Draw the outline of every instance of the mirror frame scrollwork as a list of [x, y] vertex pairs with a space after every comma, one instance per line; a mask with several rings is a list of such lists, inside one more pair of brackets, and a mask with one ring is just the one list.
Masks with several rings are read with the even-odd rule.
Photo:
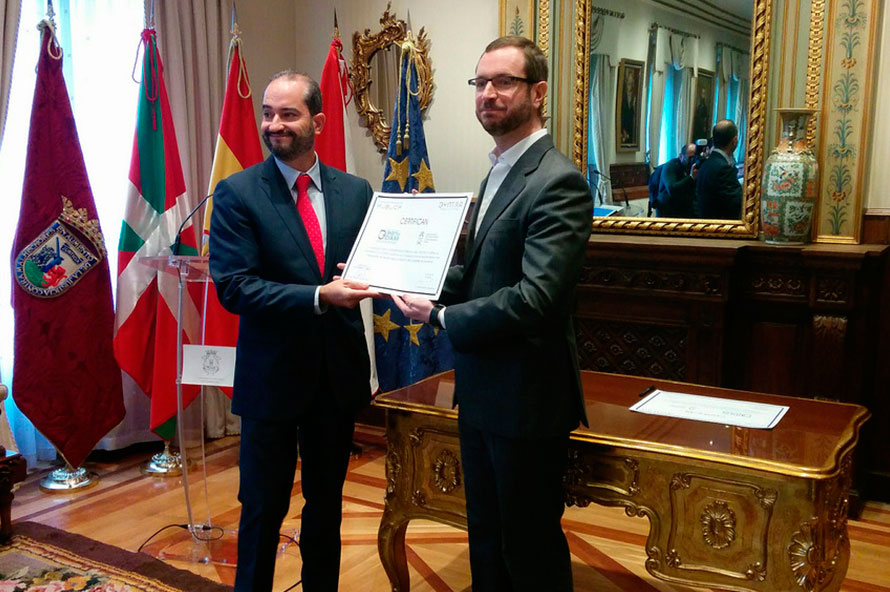
[[[372, 33], [367, 27], [362, 34], [356, 31], [353, 35], [353, 62], [351, 76], [359, 116], [366, 118], [368, 128], [379, 151], [386, 153], [389, 144], [391, 125], [387, 120], [393, 114], [384, 114], [370, 99], [370, 87], [373, 82], [371, 76], [371, 59], [376, 52], [392, 45], [399, 47], [409, 39], [408, 28], [405, 22], [394, 18], [388, 5], [380, 20], [381, 30], [377, 33]], [[416, 35], [412, 35], [418, 58], [417, 72], [419, 93], [418, 98], [421, 111], [425, 110], [432, 97], [433, 80], [431, 62], [429, 56], [429, 42], [424, 27]]]
[[[761, 186], [764, 158], [764, 138], [770, 42], [770, 21], [772, 0], [754, 0], [751, 42], [751, 79], [742, 217], [738, 220], [708, 220], [630, 217], [594, 217], [593, 222], [594, 232], [704, 236], [724, 238], [754, 238], [758, 233]], [[594, 0], [575, 0], [576, 20], [574, 35], [574, 82], [572, 140], [572, 159], [582, 171], [586, 169], [588, 135], [587, 131], [588, 111], [587, 91], [589, 78], [590, 60], [585, 48], [589, 47], [591, 5]], [[539, 5], [549, 5], [548, 1]]]

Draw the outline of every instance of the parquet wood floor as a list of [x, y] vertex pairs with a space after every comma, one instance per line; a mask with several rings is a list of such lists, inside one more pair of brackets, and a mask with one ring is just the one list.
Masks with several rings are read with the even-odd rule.
[[[80, 534], [135, 552], [154, 532], [166, 525], [187, 522], [181, 479], [143, 476], [138, 469], [150, 454], [140, 452], [112, 462], [87, 463], [87, 468], [101, 474], [98, 486], [76, 494], [44, 494], [37, 485], [47, 471], [32, 474], [17, 491], [12, 510], [14, 520], [31, 520]], [[627, 517], [620, 508], [567, 508], [564, 524], [572, 554], [576, 592], [692, 592], [702, 590], [661, 582], [645, 572], [643, 544], [649, 528], [645, 519]], [[340, 591], [352, 592], [388, 592], [390, 588], [377, 554], [376, 537], [383, 506], [385, 444], [381, 430], [361, 427], [355, 438], [363, 445], [363, 454], [351, 461], [344, 494], [343, 544]], [[415, 521], [408, 527], [407, 550], [413, 592], [469, 592], [470, 586], [466, 533], [433, 522]], [[843, 592], [890, 592], [890, 564], [886, 559], [890, 546], [890, 504], [868, 503], [860, 519], [849, 523], [852, 557]], [[207, 487], [212, 523], [234, 530], [238, 524], [238, 437], [229, 437], [209, 443], [207, 450]], [[299, 580], [299, 550], [287, 544], [279, 555], [274, 592], [282, 592]], [[223, 564], [204, 564], [167, 560], [172, 564], [226, 584], [233, 583], [234, 566]], [[302, 503], [298, 473], [294, 486], [292, 509], [282, 529], [293, 534], [299, 527], [299, 514]], [[171, 549], [183, 530], [165, 530], [145, 547], [152, 554]], [[192, 479], [191, 494], [197, 523], [208, 515], [203, 484]], [[234, 562], [234, 545], [223, 541], [215, 546], [214, 556]]]

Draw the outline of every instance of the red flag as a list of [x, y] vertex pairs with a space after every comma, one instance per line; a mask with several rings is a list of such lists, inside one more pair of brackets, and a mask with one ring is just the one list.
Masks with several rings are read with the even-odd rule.
[[[352, 90], [347, 63], [342, 56], [342, 44], [339, 40], [336, 29], [321, 76], [320, 88], [322, 93], [323, 111], [326, 117], [326, 123], [321, 133], [316, 138], [316, 151], [320, 160], [325, 164], [352, 173], [353, 163], [346, 116], [346, 107], [352, 98]], [[372, 302], [369, 298], [360, 303], [370, 361], [370, 390], [372, 394], [378, 392], [378, 380], [376, 366], [374, 338], [374, 327]]]
[[112, 341], [114, 320], [108, 263], [103, 239], [62, 72], [61, 48], [57, 45], [51, 25], [44, 20], [32, 110], [21, 209], [12, 253], [14, 277], [12, 299], [15, 316], [13, 394], [16, 404], [72, 467], [79, 466], [97, 442], [124, 417], [120, 370], [114, 360]]
[[[263, 160], [253, 109], [252, 94], [245, 63], [241, 53], [241, 40], [237, 33], [231, 38], [229, 71], [211, 177], [208, 192], [212, 193], [218, 181], [257, 163]], [[234, 347], [237, 341], [238, 329], [238, 317], [225, 310], [219, 303], [213, 283], [209, 281], [206, 286], [204, 320], [204, 344]], [[204, 240], [203, 253], [208, 254], [212, 198], [207, 203], [204, 218]], [[232, 388], [221, 388], [224, 393], [231, 398]]]
[[316, 137], [315, 148], [320, 160], [325, 164], [347, 172], [347, 154], [345, 116], [345, 109], [352, 96], [347, 65], [341, 54], [343, 45], [336, 36], [332, 41], [327, 58], [322, 71], [320, 86], [323, 106], [322, 110], [326, 118], [326, 123], [321, 133]]

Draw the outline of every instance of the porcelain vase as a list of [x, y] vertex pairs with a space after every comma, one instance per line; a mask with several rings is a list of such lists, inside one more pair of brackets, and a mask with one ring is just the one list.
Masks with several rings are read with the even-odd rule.
[[781, 132], [779, 142], [767, 160], [763, 176], [761, 200], [761, 218], [762, 236], [765, 242], [775, 244], [803, 244], [810, 241], [813, 215], [818, 191], [818, 168], [816, 158], [806, 141], [807, 122], [815, 111], [810, 109], [777, 109], [781, 122]]

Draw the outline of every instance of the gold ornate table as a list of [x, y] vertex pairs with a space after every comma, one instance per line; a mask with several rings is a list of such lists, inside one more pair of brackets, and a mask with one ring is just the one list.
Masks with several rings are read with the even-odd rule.
[[[624, 507], [627, 515], [648, 518], [651, 526], [646, 544], [646, 568], [653, 576], [670, 582], [740, 591], [777, 592], [838, 591], [847, 569], [850, 550], [846, 530], [853, 452], [869, 412], [859, 405], [775, 396], [618, 375], [581, 372], [591, 427], [573, 431], [565, 480], [566, 504], [584, 507], [592, 503]], [[453, 374], [448, 372], [376, 398], [375, 404], [387, 410], [386, 498], [378, 539], [379, 552], [394, 592], [408, 592], [409, 580], [405, 550], [405, 530], [410, 519], [423, 518], [466, 529], [456, 410], [452, 410]], [[634, 413], [627, 409], [649, 385], [681, 392], [787, 405], [791, 409], [773, 430], [758, 430]]]

